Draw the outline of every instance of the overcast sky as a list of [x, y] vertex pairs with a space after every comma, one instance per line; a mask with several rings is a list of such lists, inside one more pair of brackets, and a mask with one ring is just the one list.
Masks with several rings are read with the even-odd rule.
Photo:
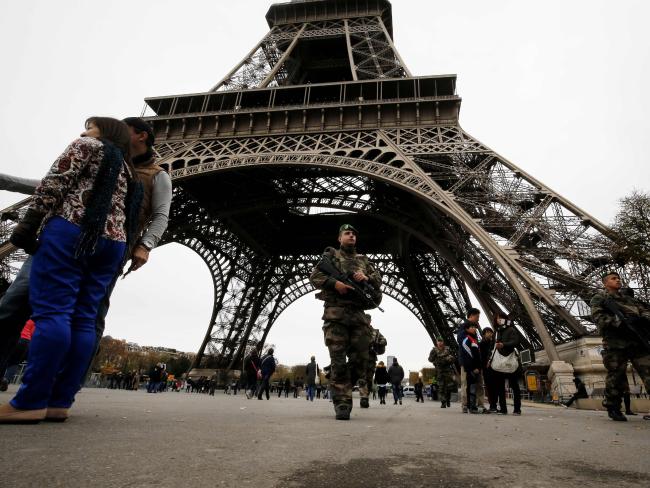
[[[647, 26], [650, 1], [481, 1], [393, 0], [395, 44], [413, 75], [458, 74], [458, 93], [462, 96], [461, 123], [465, 130], [602, 221], [611, 222], [618, 200], [635, 188], [648, 190], [648, 155], [643, 148], [650, 132], [650, 37]], [[0, 116], [0, 171], [40, 179], [67, 144], [81, 132], [84, 119], [91, 115], [127, 116], [140, 114], [145, 97], [206, 91], [222, 78], [268, 30], [264, 16], [271, 2], [263, 0], [230, 1], [158, 0], [154, 2], [71, 0], [1, 0], [0, 5], [0, 93], [2, 97]], [[185, 248], [172, 244], [156, 250], [144, 268], [117, 284], [105, 332], [113, 336], [145, 344], [195, 351], [202, 340], [210, 316], [213, 290], [209, 273], [200, 258]], [[313, 353], [322, 365], [328, 362], [320, 327], [321, 305], [309, 294], [280, 315], [267, 340], [276, 345], [278, 360], [290, 364], [303, 362]], [[388, 353], [398, 356], [412, 370], [424, 367], [431, 344], [422, 326], [402, 306], [387, 299], [385, 314], [374, 313], [374, 322], [389, 339]], [[0, 191], [0, 208], [15, 202], [20, 197]]]

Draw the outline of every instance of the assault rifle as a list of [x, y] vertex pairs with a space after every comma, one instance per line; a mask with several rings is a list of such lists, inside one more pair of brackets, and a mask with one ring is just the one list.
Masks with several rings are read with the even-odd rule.
[[334, 279], [352, 287], [354, 289], [349, 291], [354, 293], [358, 299], [362, 302], [364, 309], [372, 309], [376, 308], [383, 313], [384, 311], [379, 305], [379, 301], [375, 298], [378, 294], [375, 288], [366, 281], [356, 282], [352, 277], [352, 273], [343, 273], [334, 266], [328, 254], [323, 254], [320, 261], [317, 265], [317, 269]]
[[621, 322], [640, 342], [647, 354], [650, 354], [650, 323], [647, 319], [640, 317], [626, 317], [616, 302], [611, 297], [607, 297], [603, 302], [604, 308], [617, 317]]

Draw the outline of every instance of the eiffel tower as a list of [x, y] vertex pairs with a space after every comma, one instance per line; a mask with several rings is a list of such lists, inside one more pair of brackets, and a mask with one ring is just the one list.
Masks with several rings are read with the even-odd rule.
[[270, 30], [221, 81], [204, 93], [146, 98], [156, 136], [158, 162], [171, 174], [174, 184], [172, 212], [164, 243], [177, 242], [197, 252], [209, 267], [214, 283], [214, 304], [205, 336], [193, 366], [231, 369], [237, 366], [249, 346], [263, 344], [279, 315], [292, 303], [313, 290], [307, 279], [324, 247], [333, 244], [340, 223], [349, 222], [360, 230], [362, 248], [382, 270], [384, 292], [406, 307], [422, 323], [431, 338], [442, 337], [452, 344], [455, 326], [475, 298], [489, 317], [497, 310], [512, 313], [528, 347], [545, 351], [557, 371], [564, 370], [556, 346], [593, 332], [588, 302], [604, 268], [613, 266], [609, 253], [612, 232], [602, 223], [463, 130], [459, 123], [460, 96], [456, 93], [456, 75], [414, 76], [395, 48], [389, 0], [305, 0], [271, 5], [266, 17]]

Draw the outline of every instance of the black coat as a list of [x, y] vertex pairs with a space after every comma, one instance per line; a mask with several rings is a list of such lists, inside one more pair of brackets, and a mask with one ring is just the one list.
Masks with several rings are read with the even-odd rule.
[[521, 341], [519, 334], [516, 329], [513, 325], [508, 325], [498, 329], [496, 335], [496, 342], [502, 342], [504, 347], [500, 351], [502, 355], [507, 356], [513, 352], [515, 348], [519, 347]]
[[389, 382], [389, 378], [387, 370], [385, 367], [377, 367], [375, 371], [375, 373], [374, 380], [375, 384], [384, 385]]

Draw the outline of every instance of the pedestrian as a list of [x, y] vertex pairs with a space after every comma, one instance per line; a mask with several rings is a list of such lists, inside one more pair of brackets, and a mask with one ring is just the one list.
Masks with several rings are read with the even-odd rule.
[[378, 393], [380, 404], [386, 404], [387, 383], [389, 383], [389, 378], [387, 370], [383, 361], [379, 361], [375, 370], [374, 378], [374, 382], [378, 387]]
[[568, 401], [560, 403], [565, 407], [568, 408], [578, 399], [590, 397], [587, 392], [585, 384], [576, 376], [573, 380], [574, 384], [576, 388], [576, 391]]
[[481, 373], [482, 364], [478, 339], [477, 336], [477, 328], [475, 324], [468, 321], [465, 325], [465, 334], [459, 352], [459, 357], [466, 376], [466, 392], [468, 412], [471, 414], [476, 414], [480, 412], [477, 406], [477, 392], [476, 385], [478, 384]]
[[423, 392], [424, 385], [421, 377], [419, 377], [417, 382], [415, 383], [414, 388], [415, 393], [416, 397], [416, 402], [420, 402], [424, 403]]
[[307, 366], [305, 372], [307, 380], [307, 400], [313, 402], [316, 388], [316, 379], [320, 374], [320, 370], [318, 366], [315, 361], [315, 356], [311, 356], [310, 362]]
[[[480, 311], [475, 308], [470, 308], [467, 313], [467, 318], [461, 322], [457, 331], [457, 340], [460, 352], [461, 345], [466, 333], [466, 325], [469, 323], [474, 325], [476, 330], [480, 330], [479, 320], [480, 318]], [[462, 363], [459, 362], [460, 372], [459, 372], [461, 387], [460, 391], [461, 399], [461, 406], [463, 413], [468, 413], [468, 405], [466, 393], [468, 392], [466, 380], [467, 380], [467, 375]], [[489, 410], [484, 407], [485, 400], [484, 395], [484, 388], [482, 375], [479, 375], [476, 379], [477, 383], [475, 385], [477, 408], [483, 413], [489, 413]]]
[[[368, 362], [369, 340], [368, 328], [369, 324], [366, 309], [375, 308], [381, 300], [381, 276], [366, 256], [358, 254], [356, 248], [358, 232], [351, 224], [344, 224], [339, 229], [338, 240], [340, 245], [339, 249], [326, 248], [321, 260], [310, 276], [311, 283], [320, 292], [315, 296], [324, 301], [323, 326], [325, 344], [329, 351], [331, 362], [331, 378], [330, 385], [333, 395], [333, 403], [337, 420], [349, 420], [352, 407], [352, 387], [358, 381], [362, 405], [368, 405], [368, 386], [366, 382], [366, 371]], [[365, 288], [367, 294], [357, 293], [355, 287]], [[349, 284], [339, 280], [345, 276], [351, 276]], [[367, 299], [368, 295], [372, 295], [372, 303]], [[322, 271], [329, 264], [328, 272]], [[337, 277], [332, 276], [332, 270]]]
[[455, 358], [449, 349], [445, 344], [442, 338], [436, 339], [436, 345], [431, 351], [428, 358], [435, 368], [436, 376], [437, 394], [434, 390], [434, 385], [432, 382], [432, 400], [434, 395], [438, 397], [441, 402], [441, 408], [446, 408], [450, 407], [450, 396], [456, 385], [454, 378], [454, 370]]
[[289, 398], [288, 397], [291, 387], [291, 381], [288, 377], [285, 379], [284, 386], [285, 398]]
[[[377, 389], [373, 385], [373, 377], [375, 373], [377, 360], [378, 356], [384, 354], [387, 346], [387, 340], [379, 330], [371, 326], [367, 329], [370, 334], [370, 343], [366, 376], [366, 381], [368, 389], [372, 391], [373, 396], [373, 400], [376, 399]], [[360, 406], [364, 409], [364, 402], [362, 401]], [[369, 323], [371, 319], [370, 315], [367, 316]], [[367, 405], [369, 408], [369, 402]]]
[[10, 239], [13, 244], [34, 256], [29, 281], [29, 299], [36, 328], [30, 347], [28, 362], [20, 389], [10, 403], [0, 406], [0, 421], [37, 421], [48, 417], [52, 420], [65, 420], [95, 350], [98, 308], [123, 263], [125, 254], [135, 243], [143, 191], [142, 185], [129, 162], [130, 133], [127, 125], [118, 120], [105, 117], [90, 117], [82, 137], [72, 142], [54, 164], [39, 186], [25, 215], [13, 231]]
[[266, 355], [262, 358], [260, 363], [261, 381], [258, 392], [257, 400], [262, 400], [262, 395], [264, 392], [268, 401], [270, 398], [270, 379], [276, 368], [276, 361], [273, 355], [274, 353], [274, 348], [269, 348]]
[[[519, 384], [522, 372], [518, 357], [517, 347], [519, 347], [521, 340], [512, 320], [499, 312], [495, 312], [495, 321], [497, 328], [495, 339], [495, 347], [490, 360], [490, 366], [494, 372], [493, 379], [498, 400], [499, 406], [499, 414], [503, 415], [507, 414], [505, 382], [507, 382], [513, 393], [513, 415], [517, 416], [521, 414], [521, 390]], [[497, 365], [497, 361], [501, 361], [509, 358], [513, 361], [512, 371], [502, 370]]]
[[242, 373], [245, 379], [245, 395], [247, 399], [249, 399], [257, 394], [257, 389], [258, 381], [261, 380], [260, 362], [258, 349], [254, 347], [244, 359], [243, 364], [243, 371]]
[[[595, 294], [590, 302], [592, 318], [603, 338], [603, 363], [607, 371], [604, 405], [607, 409], [609, 417], [615, 421], [626, 421], [627, 417], [621, 411], [621, 401], [628, 383], [626, 378], [628, 362], [631, 362], [644, 384], [646, 391], [650, 391], [650, 343], [647, 338], [647, 332], [650, 322], [650, 305], [627, 294], [621, 293], [622, 284], [619, 273], [609, 272], [602, 277], [603, 289]], [[650, 415], [645, 415], [643, 419], [650, 420]]]
[[399, 365], [397, 358], [393, 358], [393, 364], [389, 367], [387, 372], [390, 382], [392, 386], [392, 390], [394, 401], [394, 405], [398, 404], [402, 405], [402, 401], [403, 393], [401, 383], [405, 376], [404, 371], [401, 365]]
[[490, 359], [492, 355], [494, 347], [494, 329], [489, 327], [485, 327], [482, 332], [482, 336], [479, 345], [481, 356], [483, 369], [482, 370], [484, 385], [484, 390], [486, 394], [489, 405], [489, 410], [492, 414], [497, 412], [497, 399], [495, 379], [495, 373], [492, 369], [490, 363]]

